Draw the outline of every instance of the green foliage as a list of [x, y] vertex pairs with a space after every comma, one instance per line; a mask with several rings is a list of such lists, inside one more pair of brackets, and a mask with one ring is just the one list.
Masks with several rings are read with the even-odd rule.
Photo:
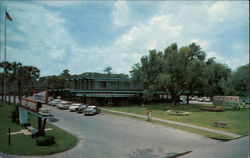
[[210, 63], [212, 64], [207, 64], [207, 66], [205, 70], [205, 79], [207, 82], [204, 88], [204, 93], [209, 96], [220, 95], [224, 95], [225, 93], [225, 85], [228, 80], [229, 77], [231, 73], [231, 71], [226, 65], [219, 63]]
[[[8, 132], [8, 128], [10, 128], [12, 133], [13, 132], [17, 132], [24, 128], [25, 127], [22, 127], [16, 123], [12, 123], [11, 112], [15, 109], [14, 105], [7, 105], [2, 102], [0, 102], [0, 126], [1, 124], [0, 133], [0, 152], [1, 152], [18, 155], [43, 155], [47, 154], [56, 153], [68, 150], [75, 146], [77, 142], [77, 138], [61, 129], [48, 123], [46, 124], [46, 128], [50, 128], [54, 129], [50, 131], [46, 131], [46, 135], [50, 135], [55, 137], [56, 143], [53, 144], [48, 146], [37, 146], [36, 143], [36, 139], [32, 139], [30, 135], [19, 134], [11, 135], [11, 146], [8, 145], [8, 138], [6, 134]], [[37, 127], [38, 122], [37, 121], [37, 117], [33, 115], [29, 115], [29, 120], [31, 124], [33, 127]]]
[[21, 95], [21, 91], [23, 87], [24, 86], [28, 87], [33, 88], [34, 82], [38, 79], [40, 75], [40, 71], [38, 68], [31, 66], [27, 66], [20, 64], [22, 63], [12, 62], [13, 63], [7, 62], [1, 62], [0, 65], [4, 70], [4, 73], [1, 73], [0, 76], [1, 82], [0, 80], [0, 85], [2, 88], [3, 91], [4, 83], [4, 76], [6, 76], [7, 85], [7, 89], [10, 91], [18, 91], [18, 95], [20, 96]]
[[[159, 90], [168, 91], [170, 94], [174, 105], [179, 100], [179, 96], [185, 91], [183, 90], [188, 90], [192, 93], [196, 89], [204, 84], [202, 81], [204, 76], [203, 71], [206, 65], [204, 61], [205, 61], [205, 54], [197, 44], [193, 43], [188, 46], [178, 49], [177, 44], [173, 44], [166, 48], [164, 52], [153, 50], [149, 51], [149, 55], [141, 57], [141, 62], [137, 64], [132, 67], [131, 75], [134, 80], [141, 81], [145, 81], [151, 88], [148, 92], [154, 93]], [[150, 96], [148, 93], [145, 97]]]
[[111, 73], [112, 67], [106, 67], [103, 71], [107, 73], [107, 75], [110, 75]]
[[[148, 55], [142, 57], [140, 63], [135, 64], [130, 72], [132, 77], [134, 81], [141, 82], [146, 82], [149, 88], [144, 96], [145, 98], [149, 98], [158, 91], [166, 91], [170, 93], [174, 106], [176, 104], [180, 96], [184, 91], [188, 91], [191, 96], [194, 91], [199, 92], [204, 95], [212, 96], [220, 94], [223, 95], [226, 83], [231, 74], [231, 70], [225, 65], [220, 63], [215, 62], [214, 58], [209, 58], [206, 62], [206, 55], [199, 45], [193, 43], [189, 45], [182, 47], [179, 50], [177, 44], [173, 44], [169, 46], [163, 51], [150, 50]], [[150, 95], [149, 93], [154, 93]]]
[[246, 65], [238, 67], [235, 72], [234, 71], [228, 83], [227, 84], [227, 94], [232, 95], [245, 96], [249, 96], [250, 88], [249, 79], [250, 81], [249, 74], [250, 70], [249, 69], [250, 64], [246, 64]]
[[69, 72], [71, 72], [67, 69], [63, 70], [63, 71], [60, 76], [64, 77], [65, 78], [70, 77], [71, 76]]
[[37, 138], [36, 141], [37, 146], [46, 146], [51, 145], [55, 143], [55, 137], [50, 135], [51, 136], [42, 136]]

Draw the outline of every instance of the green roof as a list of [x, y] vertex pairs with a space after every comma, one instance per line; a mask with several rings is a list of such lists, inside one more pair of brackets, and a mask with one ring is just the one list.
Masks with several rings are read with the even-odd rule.
[[76, 94], [76, 96], [80, 96], [93, 97], [100, 97], [111, 98], [115, 97], [118, 98], [119, 97], [121, 98], [124, 97], [122, 98], [127, 97], [125, 98], [130, 97], [136, 97], [136, 95], [134, 94]]
[[94, 90], [88, 91], [90, 90], [69, 90], [69, 92], [76, 93], [143, 93], [143, 91], [110, 91], [112, 90], [107, 91], [103, 90], [99, 91]]

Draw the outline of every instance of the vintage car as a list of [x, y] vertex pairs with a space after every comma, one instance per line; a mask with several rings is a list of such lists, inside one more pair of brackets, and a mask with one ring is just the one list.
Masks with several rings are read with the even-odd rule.
[[55, 106], [61, 102], [61, 99], [55, 99], [51, 101], [48, 103], [48, 104], [52, 106]]
[[60, 109], [65, 110], [69, 108], [72, 103], [68, 101], [61, 101], [58, 105], [57, 103], [57, 108]]
[[69, 108], [70, 111], [72, 112], [77, 111], [77, 112], [81, 110], [84, 111], [82, 110], [86, 109], [87, 105], [80, 103], [73, 103]]
[[91, 115], [98, 114], [102, 111], [101, 110], [99, 107], [95, 106], [89, 106], [84, 110], [84, 114], [87, 115]]

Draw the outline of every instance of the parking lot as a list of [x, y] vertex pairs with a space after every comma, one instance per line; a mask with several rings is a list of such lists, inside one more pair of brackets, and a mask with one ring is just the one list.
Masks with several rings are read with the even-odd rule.
[[60, 110], [54, 107], [45, 105], [59, 121], [52, 123], [55, 125], [77, 136], [79, 141], [76, 147], [68, 151], [61, 153], [51, 155], [47, 155], [44, 157], [72, 157], [76, 158], [85, 157], [97, 158], [101, 157], [114, 158], [127, 157], [134, 158], [138, 157], [149, 158], [164, 157], [171, 154], [184, 152], [200, 148], [211, 146], [221, 142], [193, 134], [173, 129], [147, 122], [109, 115], [103, 114], [99, 114], [91, 116], [87, 116], [66, 110]]
[[[70, 112], [70, 110], [61, 110], [54, 106], [43, 105], [43, 108], [47, 109], [57, 118], [57, 122], [50, 122], [74, 135], [79, 139], [77, 145], [72, 149], [65, 152], [42, 156], [30, 156], [36, 158], [40, 157], [59, 158], [73, 157], [76, 158], [88, 157], [95, 158], [104, 157], [115, 158], [119, 157], [138, 158], [160, 158], [170, 156], [179, 153], [190, 151], [202, 151], [213, 147], [216, 145], [223, 145], [223, 142], [211, 139], [195, 134], [163, 126], [146, 121], [142, 121], [100, 113], [100, 114], [85, 116], [84, 113]], [[0, 153], [0, 156], [9, 158], [24, 157], [22, 156], [17, 156]]]

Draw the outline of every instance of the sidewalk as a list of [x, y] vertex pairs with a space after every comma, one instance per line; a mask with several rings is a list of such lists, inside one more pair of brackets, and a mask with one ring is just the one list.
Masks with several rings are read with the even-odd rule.
[[[241, 135], [239, 135], [223, 131], [212, 129], [204, 127], [202, 127], [194, 125], [184, 123], [172, 121], [164, 119], [156, 118], [157, 117], [152, 117], [152, 120], [160, 121], [162, 122], [178, 125], [182, 126], [189, 127], [197, 129], [202, 130], [209, 132], [220, 134], [232, 137], [234, 138], [241, 137]], [[140, 115], [124, 112], [117, 111], [113, 110], [109, 110], [109, 109], [102, 108], [102, 110], [111, 112], [123, 114], [127, 115], [134, 116], [142, 118], [145, 118], [146, 120], [146, 116]]]

